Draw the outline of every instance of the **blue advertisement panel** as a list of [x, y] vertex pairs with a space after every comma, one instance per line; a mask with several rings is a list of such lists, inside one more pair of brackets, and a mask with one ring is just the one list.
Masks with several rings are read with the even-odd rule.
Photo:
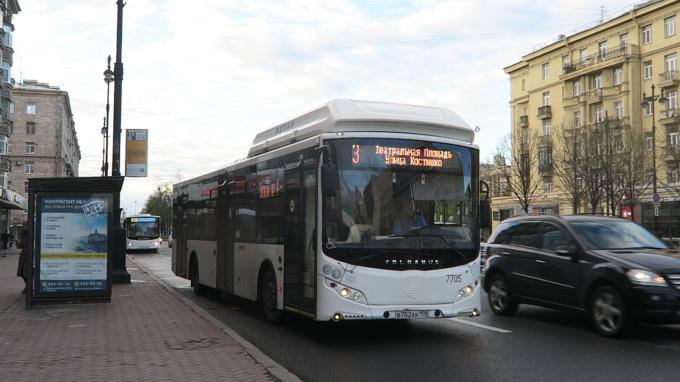
[[40, 240], [39, 238], [39, 265], [38, 290], [40, 294], [107, 291], [108, 286], [107, 273], [108, 250], [109, 199], [107, 195], [90, 194], [86, 196], [76, 197], [45, 196], [38, 199]]

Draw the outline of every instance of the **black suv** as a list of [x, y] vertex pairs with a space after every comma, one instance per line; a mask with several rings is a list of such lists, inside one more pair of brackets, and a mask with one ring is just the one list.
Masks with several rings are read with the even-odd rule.
[[671, 249], [647, 230], [632, 221], [614, 218], [579, 215], [567, 216], [529, 216], [504, 220], [489, 239], [486, 248], [487, 263], [484, 284], [492, 310], [498, 315], [513, 315], [520, 303], [588, 312], [596, 329], [603, 335], [613, 337], [620, 336], [631, 322], [638, 321], [665, 324], [680, 323], [680, 251]]

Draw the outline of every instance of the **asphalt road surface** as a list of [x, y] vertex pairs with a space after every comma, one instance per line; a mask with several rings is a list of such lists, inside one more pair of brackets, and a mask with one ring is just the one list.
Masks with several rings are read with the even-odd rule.
[[523, 305], [514, 317], [500, 317], [493, 314], [485, 301], [481, 317], [473, 318], [403, 321], [320, 323], [288, 315], [282, 325], [267, 323], [254, 303], [235, 298], [221, 298], [217, 296], [195, 296], [184, 279], [173, 278], [170, 268], [170, 250], [165, 246], [159, 254], [135, 255], [135, 259], [226, 324], [269, 356], [305, 381], [421, 381], [425, 380], [518, 381], [587, 381], [676, 381], [680, 380], [680, 326], [637, 326], [625, 340], [604, 339], [594, 331], [585, 316]]

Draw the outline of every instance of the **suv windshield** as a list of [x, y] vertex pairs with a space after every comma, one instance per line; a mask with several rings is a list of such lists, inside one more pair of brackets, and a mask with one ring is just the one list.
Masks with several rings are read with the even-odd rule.
[[644, 228], [637, 224], [632, 222], [619, 220], [603, 220], [601, 221], [573, 221], [568, 223], [572, 228], [586, 243], [592, 249], [620, 249], [643, 248], [668, 248], [665, 244], [651, 233]]
[[[340, 139], [328, 141], [332, 159], [338, 170], [339, 189], [334, 196], [324, 197], [323, 210], [324, 248], [328, 255], [342, 261], [366, 266], [383, 261], [378, 258], [387, 256], [391, 259], [425, 255], [442, 267], [467, 263], [477, 257], [479, 237], [478, 208], [477, 150], [448, 144], [410, 140], [368, 139]], [[377, 261], [365, 262], [372, 258]]]

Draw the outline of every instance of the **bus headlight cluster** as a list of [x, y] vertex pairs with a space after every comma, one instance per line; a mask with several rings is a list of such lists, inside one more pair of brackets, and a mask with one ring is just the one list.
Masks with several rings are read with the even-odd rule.
[[458, 298], [463, 298], [467, 297], [471, 295], [475, 292], [475, 285], [473, 284], [471, 284], [464, 287], [458, 291]]
[[339, 284], [334, 281], [329, 279], [325, 279], [326, 286], [334, 290], [342, 297], [349, 300], [362, 303], [366, 303], [366, 300], [363, 294], [359, 291], [349, 287]]

